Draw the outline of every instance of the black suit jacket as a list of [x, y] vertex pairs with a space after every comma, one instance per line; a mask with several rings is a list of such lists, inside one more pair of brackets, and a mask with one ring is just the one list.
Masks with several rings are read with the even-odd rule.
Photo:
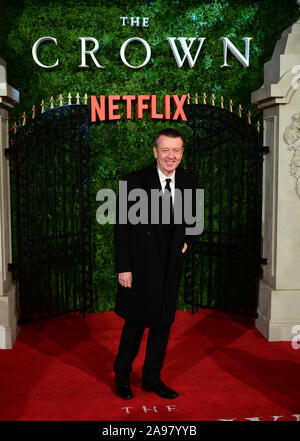
[[[185, 234], [186, 224], [183, 219], [182, 224], [175, 224], [172, 228], [171, 235], [169, 225], [157, 224], [133, 224], [120, 225], [117, 211], [115, 230], [115, 268], [117, 273], [132, 271], [132, 288], [125, 288], [119, 284], [116, 297], [115, 312], [122, 317], [139, 322], [145, 326], [154, 327], [160, 327], [169, 325], [174, 321], [179, 284], [181, 276], [183, 261], [186, 255], [181, 252], [185, 241], [189, 246], [193, 237]], [[135, 188], [142, 188], [147, 192], [149, 204], [149, 214], [151, 209], [151, 189], [161, 189], [156, 162], [149, 166], [130, 173], [123, 179], [127, 181], [128, 191]], [[181, 190], [183, 195], [182, 206], [184, 205], [183, 189], [196, 189], [189, 174], [179, 165], [176, 170], [175, 179], [175, 187]], [[195, 213], [195, 197], [194, 199], [194, 215]], [[128, 209], [134, 203], [128, 204]]]

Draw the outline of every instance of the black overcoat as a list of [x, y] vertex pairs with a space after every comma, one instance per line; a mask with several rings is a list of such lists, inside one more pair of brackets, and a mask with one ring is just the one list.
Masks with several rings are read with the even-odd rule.
[[[178, 296], [178, 290], [182, 272], [183, 263], [186, 253], [181, 252], [185, 241], [188, 245], [193, 237], [185, 235], [184, 215], [182, 223], [173, 225], [171, 236], [169, 225], [160, 224], [129, 224], [123, 225], [119, 224], [117, 215], [115, 227], [115, 269], [117, 273], [132, 271], [132, 287], [128, 288], [118, 284], [115, 307], [115, 311], [119, 316], [142, 324], [147, 327], [164, 327], [172, 324], [175, 318], [176, 305]], [[130, 173], [123, 179], [127, 181], [128, 192], [134, 188], [143, 188], [148, 194], [149, 202], [151, 189], [162, 189], [157, 170], [156, 160], [149, 166]], [[192, 179], [179, 164], [176, 170], [175, 177], [175, 188], [183, 189], [188, 188], [194, 188]]]

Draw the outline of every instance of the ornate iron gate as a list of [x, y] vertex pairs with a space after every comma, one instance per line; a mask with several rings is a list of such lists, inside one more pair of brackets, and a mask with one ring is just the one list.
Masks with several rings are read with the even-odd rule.
[[195, 307], [213, 308], [255, 316], [257, 303], [258, 282], [261, 274], [261, 208], [262, 170], [263, 154], [268, 150], [262, 146], [261, 134], [248, 120], [222, 108], [206, 104], [189, 104], [185, 109], [192, 135], [187, 146], [187, 166], [194, 177], [197, 188], [204, 188], [204, 232], [196, 237], [186, 258], [185, 271], [185, 287], [184, 294], [185, 302]]
[[86, 105], [74, 104], [51, 109], [35, 117], [18, 129], [12, 138], [10, 148], [6, 150], [10, 160], [12, 207], [13, 262], [10, 266], [13, 273], [13, 279], [18, 281], [19, 289], [20, 322], [48, 317], [67, 312], [80, 311], [84, 314], [93, 304], [92, 288], [89, 170], [88, 127], [88, 110]]

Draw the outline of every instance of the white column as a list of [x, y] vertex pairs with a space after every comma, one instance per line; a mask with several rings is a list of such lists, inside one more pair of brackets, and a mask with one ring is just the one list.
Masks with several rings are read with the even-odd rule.
[[14, 104], [19, 102], [19, 92], [7, 84], [6, 71], [6, 62], [0, 58], [0, 349], [11, 349], [16, 339], [18, 330], [17, 321], [17, 304], [16, 287], [11, 278], [11, 274], [8, 270], [8, 263], [12, 262], [11, 247], [11, 223], [10, 200], [10, 185], [9, 164], [4, 152], [9, 146], [8, 110], [12, 108]]
[[264, 144], [270, 148], [270, 153], [265, 156], [263, 171], [263, 185], [262, 256], [267, 258], [267, 264], [264, 268], [263, 278], [260, 282], [258, 309], [258, 317], [256, 321], [256, 326], [269, 341], [290, 341], [300, 334], [300, 17], [297, 22], [282, 33], [281, 39], [277, 41], [271, 60], [264, 65], [264, 85], [258, 90], [252, 93], [252, 102], [258, 104], [259, 108], [263, 109], [264, 131]]

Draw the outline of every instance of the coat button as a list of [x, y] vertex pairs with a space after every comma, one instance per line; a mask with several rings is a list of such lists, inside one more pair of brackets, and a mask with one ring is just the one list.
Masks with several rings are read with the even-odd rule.
[[146, 234], [149, 235], [151, 235], [151, 231], [150, 230], [146, 230]]

